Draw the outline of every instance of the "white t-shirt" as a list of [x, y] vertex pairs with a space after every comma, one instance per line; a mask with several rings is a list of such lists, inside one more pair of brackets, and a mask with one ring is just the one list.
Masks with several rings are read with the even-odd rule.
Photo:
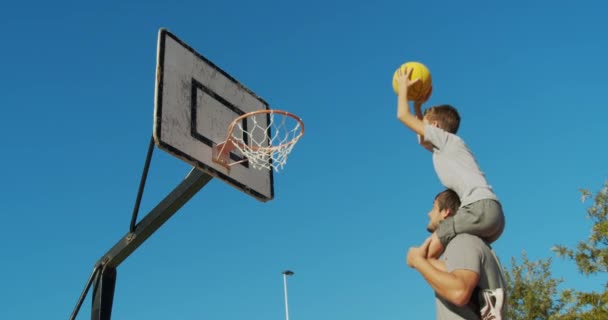
[[453, 190], [459, 195], [461, 207], [479, 200], [488, 199], [498, 200], [490, 185], [488, 184], [484, 175], [481, 171], [472, 153], [461, 138], [442, 129], [425, 123], [424, 130], [424, 139], [433, 145], [433, 150], [432, 155], [434, 167], [441, 183], [446, 187]]

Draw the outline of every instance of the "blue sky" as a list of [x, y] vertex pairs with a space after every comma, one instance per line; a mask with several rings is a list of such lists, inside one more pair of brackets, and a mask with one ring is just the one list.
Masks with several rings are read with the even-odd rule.
[[[433, 73], [434, 92], [428, 104], [450, 103], [458, 108], [463, 118], [460, 134], [470, 146], [504, 206], [507, 219], [505, 234], [494, 245], [506, 267], [525, 250], [532, 260], [554, 256], [549, 249], [556, 244], [572, 245], [588, 236], [590, 229], [578, 188], [599, 189], [608, 176], [605, 125], [608, 114], [605, 98], [608, 47], [605, 5], [598, 2], [513, 1], [499, 4], [487, 1], [443, 2], [383, 1], [365, 2], [199, 1], [12, 2], [0, 5], [2, 86], [2, 156], [0, 162], [2, 213], [0, 240], [3, 256], [0, 319], [68, 319], [96, 261], [127, 232], [152, 127], [157, 31], [164, 26], [274, 106], [302, 116], [307, 132], [289, 159], [286, 171], [275, 176], [275, 200], [263, 204], [214, 179], [119, 267], [112, 319], [284, 319], [282, 270], [290, 269], [296, 272], [289, 280], [290, 319], [434, 319], [433, 293], [419, 275], [404, 264], [407, 248], [422, 242], [433, 197], [442, 188], [432, 168], [430, 155], [416, 144], [414, 135], [396, 120], [396, 99], [391, 86], [392, 73], [403, 61], [423, 61]], [[156, 148], [139, 216], [143, 216], [182, 180], [189, 170], [188, 165]], [[595, 280], [582, 277], [571, 263], [554, 258], [554, 276], [566, 278], [566, 286], [584, 289], [596, 288]], [[90, 318], [90, 294], [77, 319]]]

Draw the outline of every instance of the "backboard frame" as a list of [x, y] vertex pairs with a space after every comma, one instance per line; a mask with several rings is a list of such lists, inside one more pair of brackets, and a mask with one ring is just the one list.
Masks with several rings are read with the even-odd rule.
[[[172, 90], [166, 81], [167, 69], [167, 57], [168, 45], [179, 46], [195, 59], [195, 63], [202, 65], [208, 73], [211, 69], [212, 75], [205, 75], [217, 81], [224, 81], [225, 86], [236, 86], [230, 88], [241, 98], [238, 102], [252, 102], [245, 105], [240, 105], [219, 93], [210, 86], [209, 79], [203, 79], [193, 74], [190, 85], [189, 110], [181, 110], [182, 113], [189, 113], [190, 119], [189, 137], [183, 139], [189, 139], [202, 148], [209, 148], [210, 152], [215, 145], [224, 142], [226, 136], [212, 138], [201, 133], [198, 113], [200, 108], [200, 98], [203, 94], [207, 100], [219, 106], [225, 107], [235, 118], [246, 113], [262, 108], [269, 110], [269, 104], [237, 80], [166, 29], [160, 29], [158, 35], [157, 65], [156, 76], [154, 122], [153, 135], [155, 144], [162, 150], [200, 169], [212, 176], [221, 179], [236, 188], [263, 202], [274, 199], [274, 179], [273, 170], [255, 172], [247, 170], [258, 170], [249, 167], [246, 160], [238, 168], [229, 170], [212, 161], [211, 157], [193, 157], [192, 146], [187, 147], [168, 139], [166, 126], [175, 125], [169, 120], [165, 119], [166, 108], [175, 108], [178, 103], [174, 101], [169, 106], [164, 100], [167, 91]], [[229, 155], [235, 162], [243, 159], [241, 155], [234, 153]], [[178, 108], [187, 108], [187, 97]], [[259, 182], [255, 187], [253, 182]], [[245, 121], [243, 125], [248, 126]]]

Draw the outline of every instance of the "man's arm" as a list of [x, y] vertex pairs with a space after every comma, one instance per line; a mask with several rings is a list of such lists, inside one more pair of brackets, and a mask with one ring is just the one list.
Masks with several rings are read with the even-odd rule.
[[441, 271], [447, 272], [447, 267], [444, 261], [433, 258], [428, 258], [428, 262], [436, 269], [440, 270]]
[[411, 247], [407, 256], [407, 264], [422, 274], [422, 275], [436, 293], [453, 304], [460, 306], [466, 305], [469, 301], [473, 292], [479, 281], [479, 274], [469, 270], [460, 269], [449, 272], [439, 269], [440, 265], [434, 266], [432, 262], [427, 259], [426, 256], [430, 242], [430, 237], [419, 247]]
[[479, 274], [473, 271], [460, 269], [449, 273], [436, 268], [426, 259], [422, 259], [416, 264], [415, 269], [419, 271], [435, 292], [445, 299], [458, 306], [466, 305], [469, 301], [473, 292], [479, 281]]

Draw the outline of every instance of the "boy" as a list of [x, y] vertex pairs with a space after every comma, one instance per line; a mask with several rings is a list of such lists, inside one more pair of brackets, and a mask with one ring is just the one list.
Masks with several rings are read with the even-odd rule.
[[456, 135], [460, 122], [460, 117], [456, 109], [449, 105], [442, 105], [429, 108], [422, 115], [421, 104], [429, 98], [430, 92], [423, 101], [414, 102], [415, 115], [411, 114], [407, 98], [408, 88], [420, 80], [410, 81], [412, 69], [398, 71], [398, 119], [417, 134], [421, 145], [431, 152], [435, 170], [442, 184], [446, 187], [455, 191], [459, 196], [461, 204], [457, 214], [441, 222], [436, 230], [432, 234], [428, 254], [429, 258], [438, 258], [452, 238], [461, 233], [468, 233], [478, 236], [489, 243], [493, 242], [503, 233], [505, 222], [502, 207], [492, 189], [487, 182], [471, 152], [463, 141]]

